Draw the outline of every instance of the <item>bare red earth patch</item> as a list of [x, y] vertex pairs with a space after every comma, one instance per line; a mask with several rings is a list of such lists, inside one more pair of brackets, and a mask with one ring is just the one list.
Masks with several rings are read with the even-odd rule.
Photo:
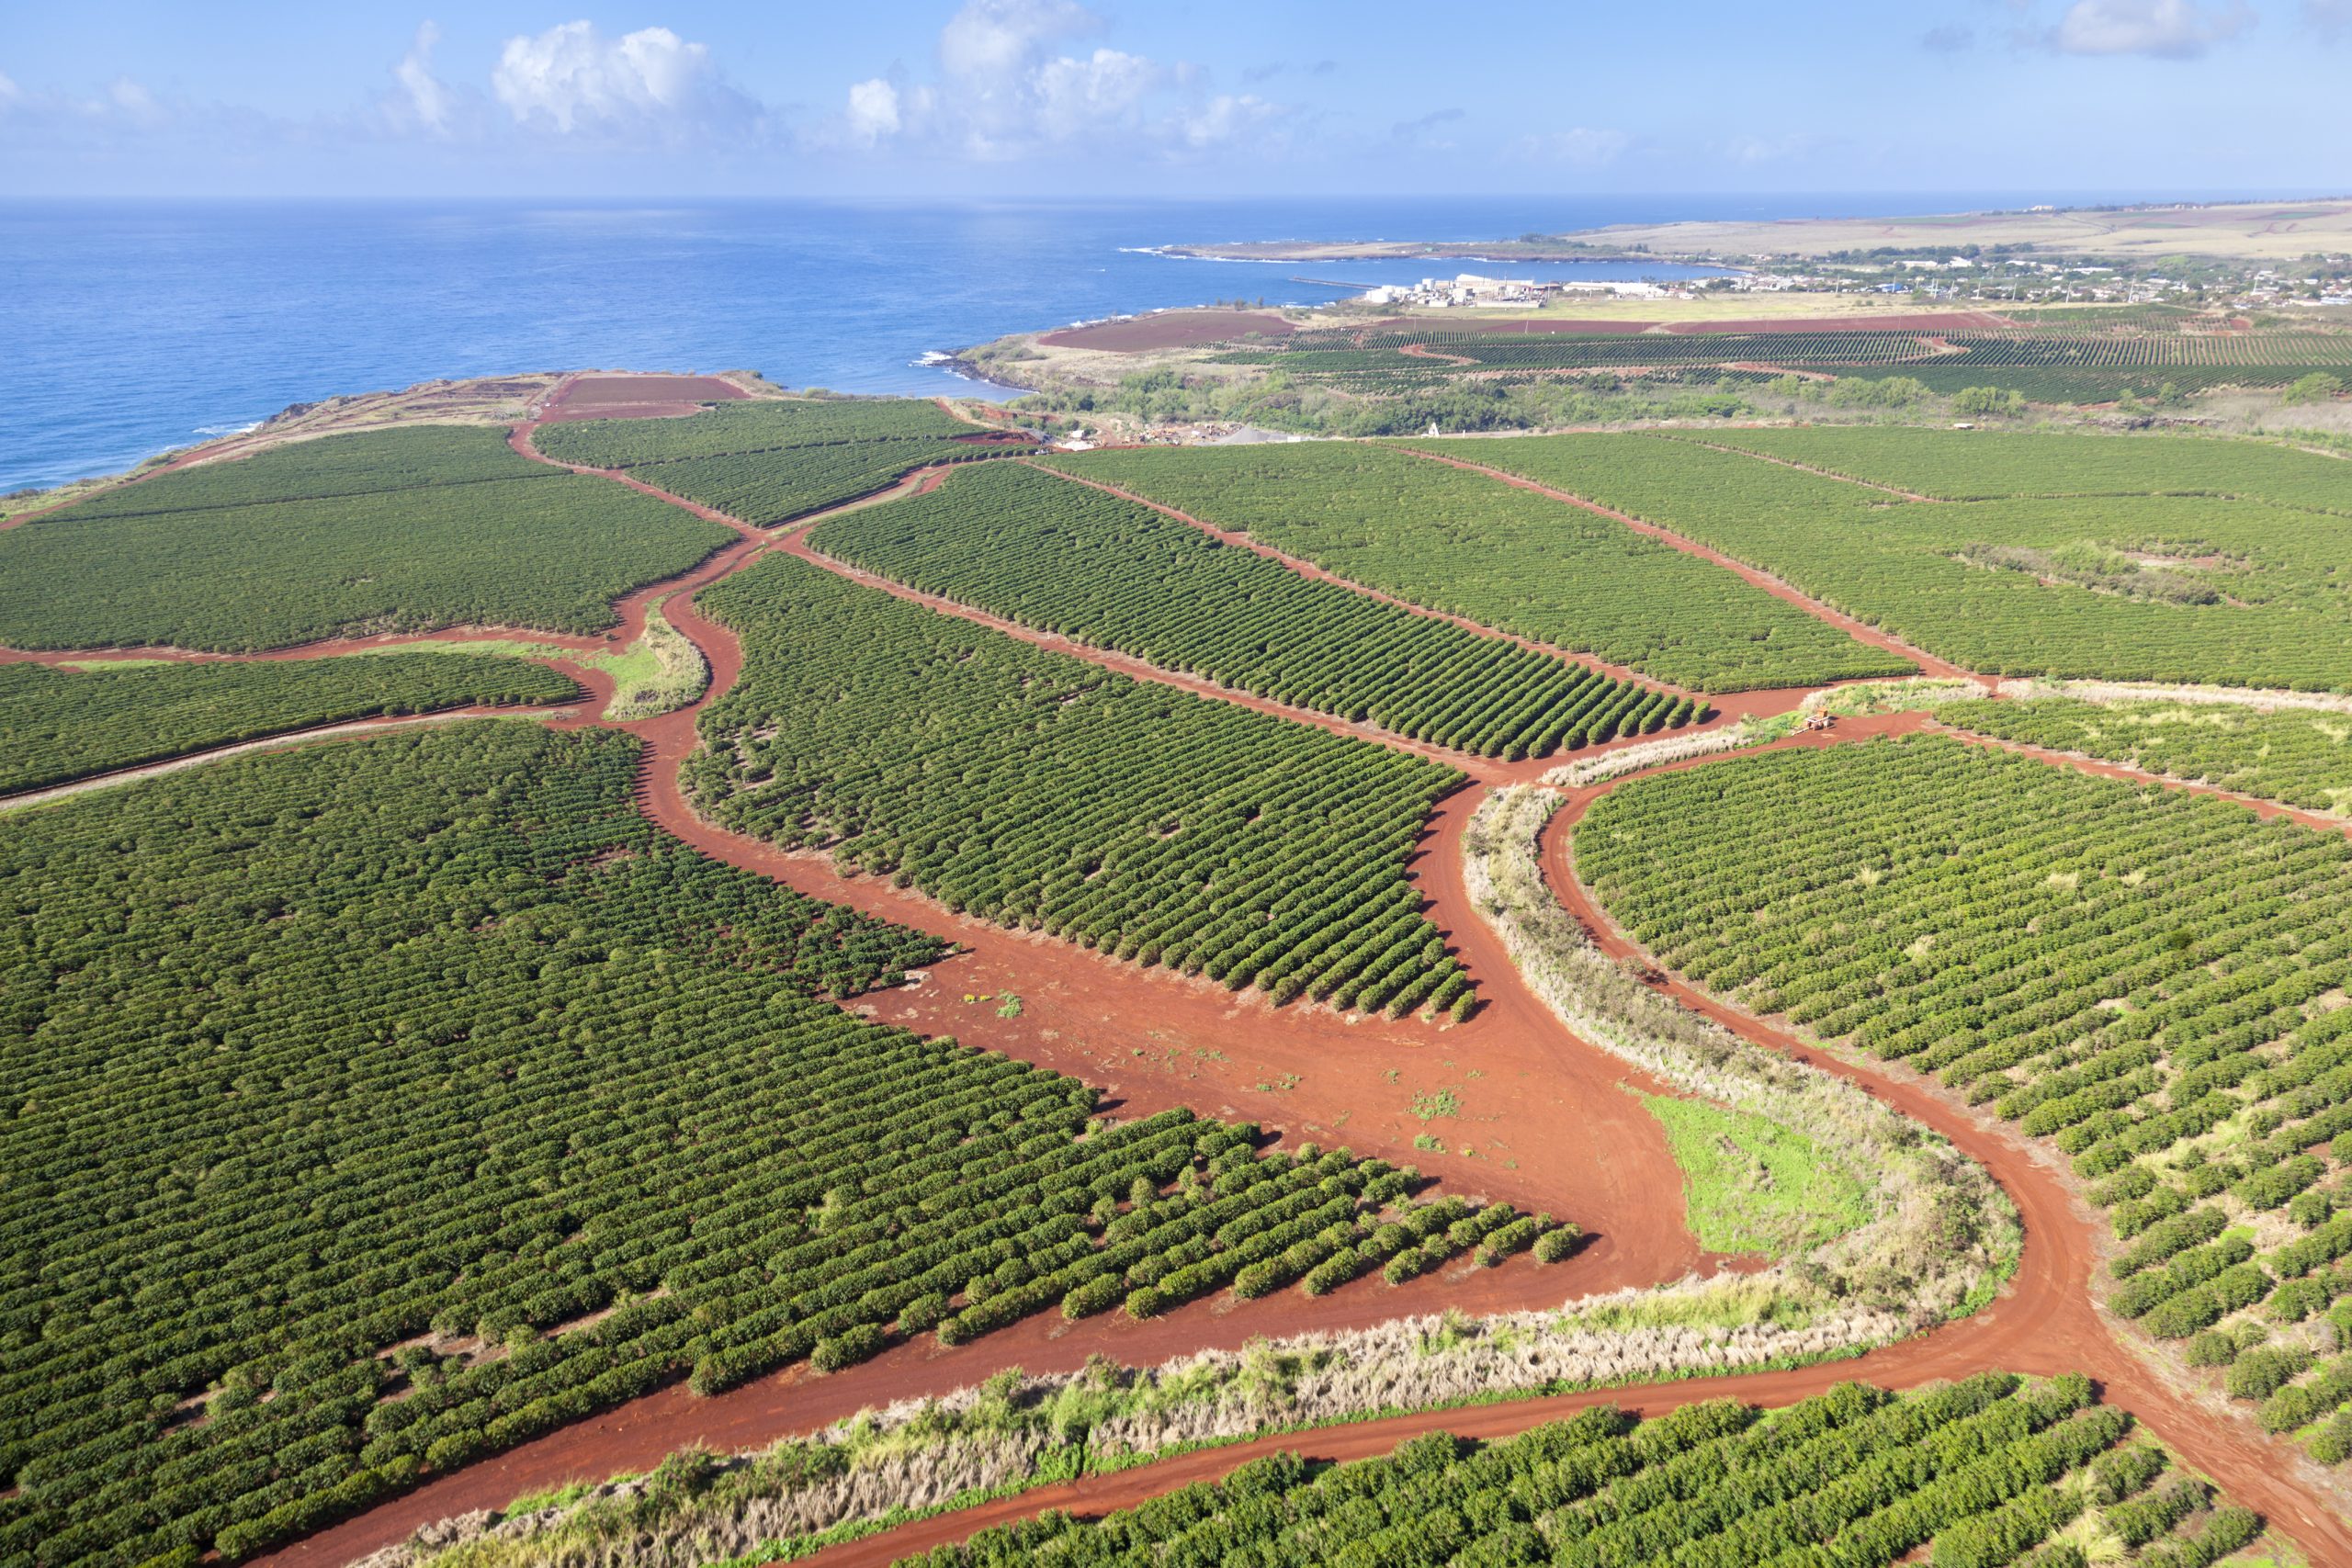
[[732, 383], [714, 377], [660, 374], [581, 375], [562, 384], [538, 423], [548, 423], [609, 418], [673, 417], [693, 413], [705, 402], [742, 400], [749, 394]]

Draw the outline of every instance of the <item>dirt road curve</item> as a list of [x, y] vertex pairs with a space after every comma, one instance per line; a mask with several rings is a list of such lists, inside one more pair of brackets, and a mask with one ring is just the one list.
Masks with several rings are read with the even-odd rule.
[[[1460, 835], [1484, 790], [1465, 787], [1442, 803], [1410, 871], [1488, 1000], [1477, 1019], [1452, 1028], [1265, 1006], [1261, 998], [976, 922], [876, 878], [838, 874], [824, 856], [786, 853], [702, 821], [681, 793], [678, 768], [697, 743], [697, 705], [626, 727], [648, 743], [639, 801], [650, 818], [706, 852], [813, 894], [933, 932], [963, 947], [912, 987], [860, 999], [859, 1011], [1081, 1075], [1132, 1114], [1182, 1103], [1423, 1166], [1456, 1190], [1482, 1191], [1576, 1218], [1596, 1235], [1577, 1258], [1548, 1272], [1526, 1262], [1418, 1280], [1399, 1290], [1363, 1281], [1315, 1302], [1287, 1292], [1252, 1303], [1200, 1302], [1157, 1320], [1035, 1318], [951, 1352], [922, 1339], [837, 1378], [797, 1371], [707, 1400], [674, 1387], [447, 1476], [276, 1554], [275, 1562], [338, 1563], [403, 1538], [418, 1525], [565, 1481], [644, 1468], [689, 1441], [741, 1449], [820, 1427], [863, 1405], [966, 1385], [1003, 1366], [1068, 1371], [1097, 1350], [1134, 1365], [1295, 1328], [1362, 1325], [1449, 1303], [1478, 1310], [1535, 1304], [1712, 1268], [1683, 1225], [1679, 1174], [1618, 1062], [1572, 1036], [1527, 989], [1463, 888]], [[2237, 1499], [2262, 1511], [2320, 1562], [2352, 1563], [2352, 1531], [2328, 1504], [2317, 1472], [2242, 1420], [2179, 1400], [2108, 1331], [2088, 1294], [2101, 1232], [2038, 1152], [1896, 1070], [1836, 1059], [1679, 982], [1669, 993], [1747, 1036], [1852, 1078], [1986, 1164], [2017, 1202], [2028, 1237], [2018, 1276], [1998, 1302], [1974, 1317], [1851, 1361], [1797, 1371], [1701, 1380], [1363, 1423], [1209, 1452], [1049, 1489], [832, 1549], [820, 1562], [877, 1562], [1048, 1506], [1113, 1509], [1229, 1468], [1275, 1447], [1340, 1459], [1383, 1451], [1420, 1430], [1500, 1436], [1605, 1400], [1646, 1412], [1723, 1395], [1781, 1404], [1855, 1376], [1902, 1387], [1997, 1366], [2030, 1372], [2085, 1371]], [[697, 507], [744, 536], [683, 579], [664, 613], [711, 662], [710, 702], [741, 678], [737, 639], [695, 607], [692, 592], [776, 547], [842, 570], [807, 548]], [[1609, 952], [1633, 951], [1575, 880], [1566, 847], [1576, 819], [1621, 778], [1573, 795], [1543, 843], [1546, 880]], [[1439, 1086], [1459, 1089], [1464, 1103], [1444, 1156], [1414, 1155], [1408, 1096]], [[1777, 744], [1820, 745], [1922, 728], [1919, 715], [1852, 721]], [[1001, 1020], [988, 999], [1008, 989], [1023, 999], [1018, 1021]], [[1843, 626], [1849, 624], [1781, 585], [1780, 594]], [[1938, 672], [1962, 672], [1883, 639]], [[515, 449], [534, 457], [526, 425], [514, 432]], [[940, 482], [918, 474], [892, 494]]]

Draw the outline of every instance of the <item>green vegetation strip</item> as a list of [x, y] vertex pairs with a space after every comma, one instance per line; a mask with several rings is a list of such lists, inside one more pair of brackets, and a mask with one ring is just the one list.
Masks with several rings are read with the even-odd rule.
[[472, 624], [593, 634], [615, 624], [611, 603], [636, 587], [684, 571], [733, 536], [724, 527], [605, 480], [559, 472], [507, 451], [496, 431], [428, 426], [305, 442], [253, 458], [167, 475], [37, 520], [0, 536], [0, 644], [41, 649], [158, 645], [213, 651], [247, 651], [332, 637]]
[[927, 495], [846, 514], [820, 525], [810, 540], [821, 551], [899, 581], [1039, 627], [1282, 701], [1449, 747], [1515, 760], [1681, 725], [1697, 716], [1698, 705], [1384, 604], [1338, 584], [1311, 580], [1141, 505], [1023, 465], [994, 465], [959, 477]]
[[956, 1344], [1057, 1303], [1071, 1316], [1123, 1303], [1134, 1314], [1220, 1290], [1274, 1290], [1345, 1250], [1354, 1270], [1407, 1258], [1415, 1273], [1473, 1246], [1507, 1251], [1537, 1238], [1507, 1207], [1403, 1203], [1411, 1176], [1337, 1152], [1258, 1156], [1255, 1130], [1171, 1112], [1116, 1126], [1091, 1119], [1094, 1092], [1051, 1072], [863, 1021], [829, 1004], [939, 955], [940, 944], [705, 859], [649, 828], [629, 797], [638, 748], [628, 736], [481, 723], [248, 760], [25, 814], [0, 847], [0, 877], [11, 890], [5, 1134], [0, 1134], [0, 1320], [11, 1352], [0, 1375], [0, 1560], [42, 1563], [248, 1555], [407, 1485], [684, 1376], [710, 1393], [803, 1359], [830, 1371], [923, 1331]]
[[[1589, 653], [1696, 691], [1726, 692], [1909, 671], [1908, 661], [1864, 646], [1731, 574], [1605, 518], [1390, 448], [1353, 444], [1317, 443], [1239, 447], [1137, 449], [1053, 460], [1071, 472], [1124, 488], [1219, 526], [1238, 530], [1349, 580], [1414, 603], [1574, 652]], [[1521, 442], [1482, 442], [1447, 451], [1487, 464]]]
[[1873, 1216], [1871, 1201], [1860, 1182], [1804, 1134], [1761, 1116], [1733, 1111], [1700, 1100], [1645, 1094], [1644, 1104], [1665, 1128], [1670, 1151], [1685, 1173], [1689, 1224], [1702, 1248], [1718, 1253], [1752, 1253], [1778, 1258], [1793, 1255], [1866, 1224]]
[[167, 662], [69, 673], [30, 664], [0, 665], [0, 794], [13, 794], [248, 740], [361, 717], [424, 713], [483, 704], [563, 703], [580, 694], [572, 681], [553, 671], [518, 660], [490, 657], [407, 654], [364, 659], [193, 664]]
[[[2352, 1399], [2352, 1360], [2323, 1360], [2352, 1322], [2352, 1213], [2346, 1206], [2352, 1127], [2352, 847], [2342, 838], [2208, 798], [2087, 777], [2000, 751], [1928, 738], [1770, 753], [1629, 782], [1597, 803], [1576, 834], [1577, 868], [1610, 911], [1662, 962], [1749, 1009], [1926, 1071], [2068, 1156], [2120, 1240], [2109, 1306], [2161, 1340], [2184, 1340], [2225, 1323], [2255, 1329], [2232, 1353], [2280, 1329], [2312, 1368], [2308, 1381], [2255, 1392], [2271, 1430], [2300, 1430]], [[2352, 1417], [2313, 1434], [2313, 1450], [2332, 1461], [2352, 1453]]]
[[[2211, 443], [2233, 486], [2231, 494], [2029, 496], [2064, 470], [2029, 444], [1991, 446], [1977, 486], [2017, 494], [1962, 503], [1910, 502], [1840, 479], [1653, 434], [1581, 434], [1496, 441], [1417, 443], [1566, 491], [1678, 533], [1778, 576], [1807, 593], [1977, 672], [2225, 683], [2309, 690], [2352, 689], [2352, 609], [2339, 579], [2352, 538], [2352, 518], [2309, 509], [2334, 497], [2352, 514], [2352, 466], [2275, 446]], [[1904, 466], [1918, 445], [1900, 431], [1884, 464], [1848, 459], [1858, 471], [1947, 483], [1950, 474]], [[2015, 443], [2079, 443], [2090, 472], [2114, 472], [2112, 454], [2141, 442], [2086, 436], [2017, 436]], [[2014, 476], [1999, 477], [2002, 452], [2018, 453]]]
[[2152, 700], [2107, 703], [2060, 697], [2039, 697], [2022, 701], [1970, 700], [1939, 704], [1934, 710], [1938, 721], [1982, 734], [2135, 766], [2144, 771], [2323, 812], [2352, 815], [2352, 715], [2284, 708], [2266, 711], [2226, 704]]
[[1998, 1568], [2037, 1551], [2036, 1564], [2084, 1563], [2080, 1540], [2101, 1540], [2102, 1561], [2205, 1565], [2253, 1541], [2261, 1524], [2247, 1509], [2214, 1506], [2210, 1485], [2176, 1475], [2153, 1446], [2129, 1441], [2130, 1416], [2095, 1403], [2088, 1381], [2078, 1376], [2022, 1387], [2015, 1377], [1989, 1371], [1951, 1386], [1899, 1396], [1856, 1382], [1769, 1416], [1731, 1400], [1708, 1401], [1641, 1422], [1604, 1406], [1506, 1440], [1474, 1444], [1442, 1432], [1411, 1439], [1385, 1457], [1331, 1466], [1282, 1453], [1249, 1462], [1217, 1483], [1197, 1483], [1097, 1519], [1052, 1511], [905, 1561], [927, 1568], [992, 1568], [999, 1563], [1212, 1562], [1276, 1565], [1454, 1563], [1466, 1567], [1545, 1562], [1593, 1568], [1669, 1562], [1682, 1568], [1741, 1568], [1826, 1561], [1879, 1568], [1927, 1548], [1939, 1568]]
[[1417, 757], [1126, 678], [955, 618], [939, 615], [788, 556], [773, 556], [700, 594], [698, 608], [738, 632], [746, 656], [741, 679], [700, 718], [707, 745], [686, 763], [687, 782], [705, 810], [728, 826], [791, 848], [830, 849], [837, 864], [922, 888], [955, 909], [1016, 929], [1041, 929], [1114, 954], [1269, 992], [1278, 1002], [1305, 995], [1346, 1010], [1466, 1010], [1476, 1003], [1467, 975], [1427, 919], [1405, 868], [1434, 802], [1463, 775]]
[[533, 436], [538, 451], [559, 461], [604, 468], [623, 468], [648, 483], [758, 525], [775, 525], [879, 491], [919, 467], [985, 458], [1003, 453], [1008, 446], [967, 439], [983, 434], [927, 400], [794, 400], [721, 403], [686, 418], [572, 422], [540, 427]]

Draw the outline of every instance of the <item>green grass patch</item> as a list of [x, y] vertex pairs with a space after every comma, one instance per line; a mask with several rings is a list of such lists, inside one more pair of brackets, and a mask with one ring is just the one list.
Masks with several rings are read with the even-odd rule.
[[1870, 1215], [1867, 1196], [1861, 1183], [1838, 1170], [1811, 1139], [1760, 1117], [1731, 1111], [1702, 1101], [1645, 1094], [1643, 1102], [1666, 1131], [1672, 1154], [1684, 1172], [1690, 1226], [1702, 1246], [1713, 1252], [1788, 1256], [1864, 1224]]

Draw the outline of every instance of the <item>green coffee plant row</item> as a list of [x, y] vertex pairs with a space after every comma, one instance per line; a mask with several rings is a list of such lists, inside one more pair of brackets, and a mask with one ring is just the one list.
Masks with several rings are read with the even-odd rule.
[[514, 479], [552, 478], [556, 472], [509, 449], [503, 430], [470, 426], [419, 425], [288, 443], [242, 459], [210, 462], [158, 474], [139, 483], [99, 493], [71, 507], [74, 518], [130, 516], [389, 492]]
[[[431, 429], [300, 443], [240, 463], [188, 470], [216, 499], [178, 510], [117, 514], [76, 506], [0, 535], [0, 644], [43, 649], [161, 645], [243, 652], [334, 637], [472, 624], [593, 634], [616, 623], [610, 603], [632, 589], [686, 570], [732, 536], [726, 528], [605, 480], [558, 472], [501, 450], [491, 455]], [[221, 501], [220, 495], [311, 487], [302, 465], [317, 463], [320, 497]], [[177, 473], [118, 492], [119, 504], [153, 503], [148, 491], [183, 478]], [[367, 464], [354, 464], [343, 441], [381, 443]], [[334, 492], [335, 485], [382, 484], [397, 477], [403, 486]], [[521, 477], [482, 477], [510, 462], [528, 470]], [[239, 470], [266, 462], [271, 471], [259, 481]], [[390, 449], [392, 435], [431, 437]], [[468, 431], [469, 441], [495, 442], [492, 434]]]
[[[1583, 510], [1383, 446], [1330, 442], [1233, 447], [1148, 448], [1052, 459], [1068, 471], [1118, 486], [1217, 525], [1239, 530], [1345, 578], [1419, 604], [1572, 651], [1586, 652], [1697, 691], [1722, 692], [1911, 671], [1909, 660], [1862, 645], [1730, 573]], [[1479, 442], [1468, 457], [1487, 462], [1514, 442]]]
[[[1854, 1382], [1770, 1416], [1726, 1399], [1698, 1404], [1642, 1422], [1603, 1406], [1507, 1440], [1475, 1445], [1442, 1432], [1409, 1440], [1386, 1457], [1329, 1467], [1284, 1452], [1245, 1464], [1218, 1483], [1198, 1483], [1095, 1520], [1055, 1511], [905, 1561], [926, 1568], [1212, 1562], [1262, 1568], [1368, 1568], [1407, 1562], [1484, 1568], [1540, 1562], [1598, 1568], [1656, 1564], [1733, 1568], [1827, 1562], [1878, 1568], [1923, 1551], [1940, 1568], [1995, 1568], [2018, 1560], [2087, 1514], [2086, 1535], [2116, 1535], [2127, 1553], [2105, 1561], [2203, 1565], [2231, 1554], [2261, 1533], [2256, 1515], [2215, 1502], [2204, 1483], [2166, 1474], [2162, 1451], [2132, 1439], [2127, 1415], [2095, 1404], [2086, 1380], [2071, 1376], [2036, 1386], [1991, 1371], [1955, 1384], [1902, 1396]], [[2030, 1560], [2044, 1565], [2084, 1562], [2061, 1541]]]
[[2219, 705], [2143, 701], [2108, 704], [2055, 697], [2019, 702], [1967, 700], [1938, 708], [1939, 721], [1979, 733], [2132, 765], [2146, 771], [2315, 810], [2352, 813], [2352, 715], [2283, 709], [2267, 712]]
[[471, 654], [415, 653], [306, 660], [173, 664], [77, 672], [28, 664], [0, 665], [0, 794], [14, 793], [312, 726], [374, 716], [423, 713], [481, 704], [561, 703], [580, 694], [572, 680], [525, 660]]
[[2167, 389], [2189, 395], [2222, 388], [2272, 389], [2285, 386], [2320, 370], [2352, 384], [2352, 350], [2340, 358], [2326, 364], [2158, 367], [2132, 368], [1995, 366], [1951, 358], [1894, 368], [1814, 366], [1807, 368], [1833, 369], [1839, 378], [1905, 375], [1919, 381], [1933, 394], [1947, 396], [1974, 386], [2017, 391], [2030, 401], [2050, 403], [2105, 403], [2130, 396], [2140, 399], [2160, 398]]
[[1269, 697], [1456, 749], [1514, 760], [1680, 725], [1697, 716], [1699, 705], [1378, 602], [1339, 584], [1312, 580], [1138, 504], [1023, 465], [1000, 465], [969, 474], [924, 496], [847, 514], [823, 525], [810, 539], [819, 549], [888, 578], [1047, 630]]
[[1403, 869], [1434, 801], [1463, 775], [1414, 756], [1125, 677], [853, 583], [791, 556], [773, 556], [702, 594], [697, 606], [736, 630], [746, 654], [741, 681], [701, 717], [706, 745], [686, 765], [687, 782], [704, 809], [730, 827], [791, 848], [827, 849], [840, 866], [922, 888], [955, 909], [1016, 929], [1039, 929], [1123, 957], [1269, 992], [1277, 1002], [1305, 995], [1354, 1010], [1467, 1010], [1476, 1004], [1467, 976], [1429, 921]]
[[542, 427], [534, 436], [539, 451], [560, 461], [627, 469], [651, 485], [759, 525], [775, 525], [884, 489], [918, 467], [980, 459], [1004, 453], [1007, 446], [968, 439], [979, 434], [928, 400], [770, 400], [719, 404], [688, 418], [577, 422]]
[[1951, 500], [2077, 496], [2174, 495], [2245, 498], [2319, 512], [2352, 513], [2352, 465], [2308, 452], [2251, 441], [2172, 435], [2130, 436], [2051, 432], [1954, 431], [1874, 426], [1734, 430], [1693, 438], [1794, 461], [1849, 478]]
[[936, 440], [976, 434], [975, 430], [926, 399], [787, 400], [720, 402], [684, 418], [590, 420], [543, 425], [535, 430], [533, 443], [543, 455], [561, 462], [605, 468], [624, 468], [684, 458], [888, 440]]
[[2352, 1010], [2337, 1005], [2352, 978], [2352, 844], [2217, 800], [2086, 777], [2008, 754], [1930, 738], [1780, 753], [1623, 785], [1595, 807], [1576, 839], [1578, 873], [1658, 960], [1757, 1010], [1928, 1072], [2067, 1156], [2128, 1247], [2115, 1258], [2113, 1308], [2164, 1340], [2188, 1339], [2258, 1303], [2274, 1322], [2303, 1323], [2352, 1287], [2352, 1223], [2340, 1170], [2352, 1157]]
[[918, 1332], [956, 1343], [1038, 1309], [1151, 1311], [1230, 1285], [1247, 1295], [1279, 1287], [1340, 1256], [1425, 1268], [1474, 1246], [1488, 1259], [1565, 1235], [1501, 1208], [1406, 1201], [1412, 1174], [1333, 1152], [1259, 1156], [1253, 1131], [1172, 1112], [1125, 1124], [1092, 1120], [1093, 1091], [1043, 1069], [863, 1021], [825, 1003], [937, 955], [939, 944], [704, 859], [648, 828], [628, 798], [637, 746], [627, 737], [484, 723], [237, 761], [23, 817], [1, 855], [12, 900], [0, 1277], [0, 1558], [40, 1564], [243, 1556], [401, 1487], [678, 1379], [711, 1393], [804, 1359], [838, 1368]]
[[[1910, 503], [1837, 479], [1664, 436], [1598, 434], [1473, 442], [1416, 441], [1412, 446], [1500, 468], [1659, 525], [1780, 577], [1809, 594], [1978, 672], [2236, 683], [2308, 689], [2352, 689], [2352, 609], [2336, 582], [2352, 521], [2253, 500], [2156, 494], [1989, 500], [1961, 504]], [[2165, 577], [2204, 583], [2213, 602], [2197, 604], [2105, 590], [2068, 574], [2070, 558], [2161, 564]], [[2308, 506], [2312, 475], [2300, 471], [2276, 483]]]

